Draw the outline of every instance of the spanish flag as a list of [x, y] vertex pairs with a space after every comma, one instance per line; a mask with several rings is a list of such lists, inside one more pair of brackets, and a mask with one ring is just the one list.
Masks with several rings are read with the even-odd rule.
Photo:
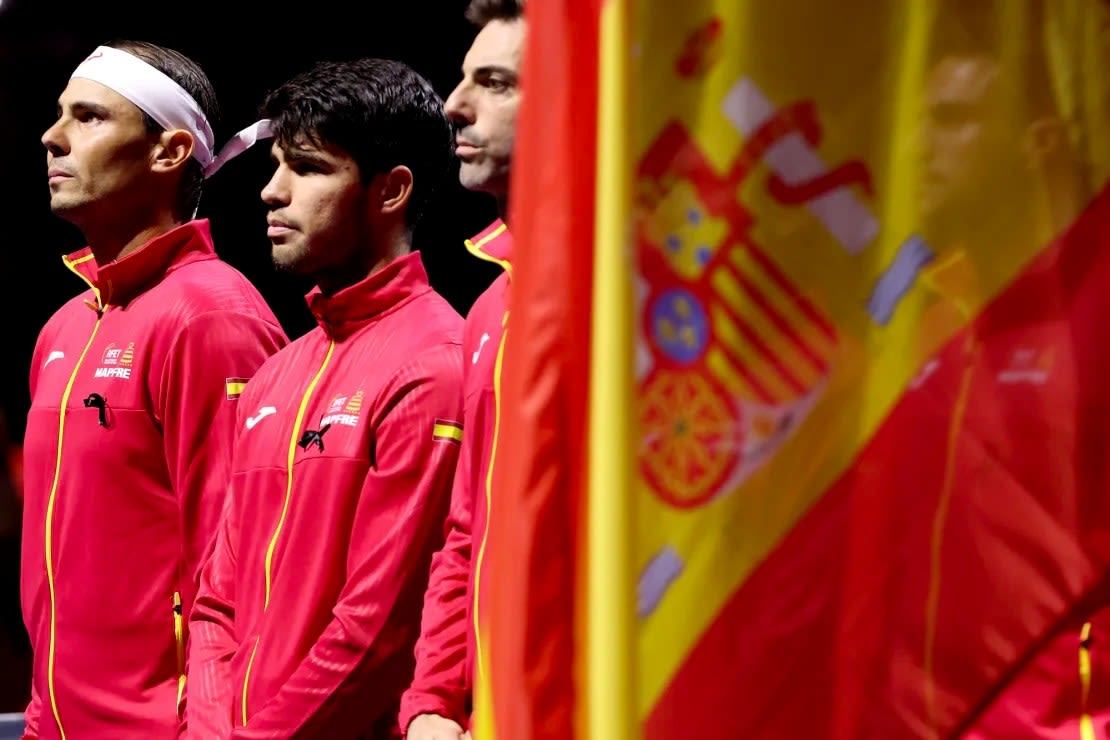
[[635, 3], [631, 0], [531, 0], [510, 220], [517, 252], [504, 357], [498, 466], [494, 470], [483, 641], [491, 668], [478, 695], [478, 738], [834, 738], [1110, 738], [1110, 115], [1110, 5], [1102, 0], [961, 0]]

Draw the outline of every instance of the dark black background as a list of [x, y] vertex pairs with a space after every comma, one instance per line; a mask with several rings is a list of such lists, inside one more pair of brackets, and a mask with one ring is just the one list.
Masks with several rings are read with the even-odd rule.
[[[256, 108], [267, 91], [316, 61], [375, 56], [405, 61], [427, 78], [444, 99], [459, 80], [461, 62], [476, 30], [462, 16], [467, 0], [424, 0], [339, 3], [333, 0], [279, 3], [248, 3], [187, 0], [180, 2], [60, 2], [53, 0], [0, 0], [0, 287], [4, 292], [0, 320], [0, 407], [15, 443], [21, 442], [29, 400], [28, 371], [36, 333], [58, 306], [85, 287], [63, 267], [60, 256], [85, 245], [78, 230], [50, 214], [42, 133], [54, 120], [57, 98], [74, 67], [98, 44], [113, 39], [140, 39], [175, 48], [197, 61], [209, 75], [220, 98], [223, 116], [215, 132], [219, 144], [255, 119]], [[199, 215], [211, 219], [218, 254], [243, 271], [262, 291], [291, 337], [299, 336], [312, 326], [303, 297], [310, 285], [272, 270], [260, 191], [270, 174], [269, 147], [263, 143], [232, 161], [207, 183]], [[495, 275], [496, 269], [469, 256], [461, 241], [485, 227], [497, 215], [492, 199], [463, 190], [453, 177], [435, 212], [414, 234], [434, 285], [462, 314]], [[18, 599], [18, 515], [0, 479], [0, 712], [21, 711], [27, 698], [29, 655], [20, 619]]]
[[[285, 3], [189, 2], [55, 2], [51, 0], [0, 0], [0, 204], [0, 274], [6, 294], [3, 313], [3, 410], [17, 442], [21, 437], [28, 404], [27, 373], [36, 332], [63, 301], [81, 290], [84, 285], [63, 267], [59, 256], [85, 245], [79, 231], [50, 214], [42, 133], [53, 121], [56, 101], [72, 70], [97, 44], [116, 38], [135, 38], [173, 47], [197, 61], [210, 76], [221, 102], [223, 119], [215, 134], [219, 143], [255, 120], [256, 108], [267, 91], [318, 60], [376, 56], [409, 62], [445, 99], [459, 79], [459, 69], [475, 30], [462, 16], [467, 0], [343, 3], [327, 0]], [[312, 324], [302, 297], [310, 285], [272, 270], [260, 191], [270, 172], [268, 146], [263, 143], [232, 161], [207, 183], [198, 215], [211, 219], [217, 251], [256, 283], [291, 336], [301, 335]], [[461, 240], [484, 228], [497, 214], [491, 198], [463, 190], [454, 176], [436, 211], [415, 233], [433, 284], [463, 314], [495, 274], [495, 269], [467, 255]]]

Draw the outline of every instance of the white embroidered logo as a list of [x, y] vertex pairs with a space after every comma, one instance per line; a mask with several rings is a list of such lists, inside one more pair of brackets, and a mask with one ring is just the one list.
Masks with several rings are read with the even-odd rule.
[[477, 364], [480, 355], [484, 346], [491, 338], [489, 333], [484, 333], [480, 339], [479, 346], [477, 350], [472, 354], [472, 364]]
[[260, 421], [266, 417], [277, 413], [277, 409], [272, 406], [263, 406], [255, 416], [247, 418], [245, 425], [248, 430], [253, 429]]
[[1011, 355], [1009, 364], [998, 373], [997, 379], [1000, 384], [1023, 384], [1042, 385], [1046, 384], [1052, 372], [1054, 364], [1054, 353], [1052, 347], [1045, 349], [1025, 347], [1015, 348]]

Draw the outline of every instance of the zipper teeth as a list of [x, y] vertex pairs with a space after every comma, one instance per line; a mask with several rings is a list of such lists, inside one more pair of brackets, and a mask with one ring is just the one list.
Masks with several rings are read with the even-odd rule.
[[77, 375], [101, 325], [101, 317], [99, 313], [96, 322], [67, 382], [60, 401], [55, 469], [45, 514], [44, 537], [45, 560], [50, 600], [50, 627], [47, 672], [48, 693], [52, 712], [62, 740], [66, 738], [56, 698], [55, 683], [56, 629], [56, 612], [57, 608], [53, 559], [53, 533], [54, 515], [61, 474], [64, 433], [67, 407]]
[[[263, 613], [268, 609], [272, 585], [272, 559], [283, 528], [291, 500], [293, 485], [293, 469], [297, 444], [306, 413], [314, 391], [330, 362], [335, 346], [334, 340], [329, 341], [327, 350], [319, 368], [307, 387], [301, 400], [293, 426], [287, 453], [287, 478], [286, 489], [279, 519], [267, 549], [265, 560], [265, 593]], [[255, 641], [244, 676], [241, 702], [243, 727], [247, 726], [248, 710], [247, 696], [251, 671], [260, 640], [260, 634]]]

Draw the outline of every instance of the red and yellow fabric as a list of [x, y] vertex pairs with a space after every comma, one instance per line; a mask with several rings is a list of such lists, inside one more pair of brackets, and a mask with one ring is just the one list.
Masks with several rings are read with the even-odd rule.
[[[510, 223], [514, 241], [514, 268], [497, 399], [496, 456], [491, 472], [492, 483], [478, 627], [484, 670], [476, 670], [472, 734], [476, 739], [575, 735], [576, 657], [577, 609], [585, 603], [578, 584], [583, 575], [584, 521], [577, 515], [586, 485], [586, 422], [594, 234], [594, 195], [597, 107], [598, 0], [527, 5], [530, 31], [522, 76], [527, 101], [530, 90], [539, 90], [546, 105], [521, 106], [517, 132], [525, 138], [514, 152], [514, 191]], [[527, 275], [514, 270], [521, 234], [528, 240]]]
[[684, 4], [532, 0], [514, 177], [512, 225], [517, 251], [502, 395], [502, 462], [495, 468], [489, 558], [488, 664], [490, 724], [479, 737], [580, 737], [1105, 737], [1110, 677], [1104, 613], [1110, 558], [1110, 466], [1110, 326], [1110, 104], [1101, 73], [1110, 59], [1110, 7], [1098, 0], [1033, 3], [739, 3], [713, 0]]

